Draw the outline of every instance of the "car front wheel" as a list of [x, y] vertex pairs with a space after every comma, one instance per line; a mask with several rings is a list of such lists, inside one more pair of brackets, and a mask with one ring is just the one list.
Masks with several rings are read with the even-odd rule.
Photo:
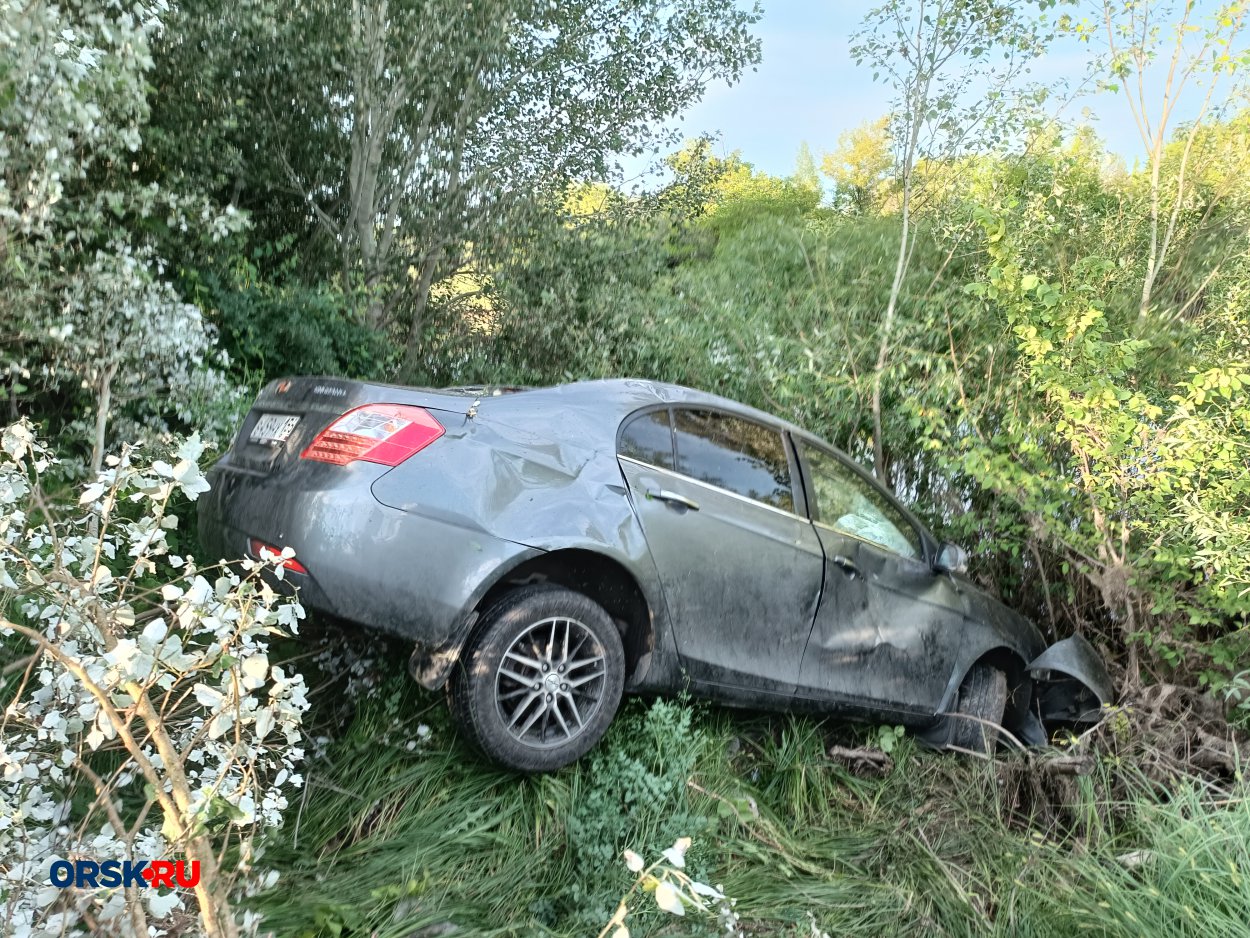
[[525, 772], [548, 772], [575, 761], [599, 741], [614, 717], [622, 695], [625, 673], [624, 651], [618, 630], [603, 608], [580, 593], [562, 587], [543, 585], [519, 588], [507, 594], [486, 611], [453, 674], [449, 688], [449, 700], [455, 720], [484, 755], [508, 767]]
[[952, 741], [956, 747], [980, 754], [992, 754], [997, 746], [1000, 728], [1004, 717], [1008, 695], [1006, 676], [1002, 671], [985, 663], [978, 663], [969, 671], [960, 689]]

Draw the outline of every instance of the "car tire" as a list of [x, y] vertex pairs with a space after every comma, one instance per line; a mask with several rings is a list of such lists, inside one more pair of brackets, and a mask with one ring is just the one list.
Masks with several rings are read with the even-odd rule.
[[1008, 697], [1007, 682], [1004, 672], [987, 664], [981, 663], [972, 667], [960, 688], [951, 741], [954, 746], [981, 754], [992, 754], [997, 745], [999, 736], [994, 727], [1001, 727]]
[[504, 595], [483, 614], [450, 679], [448, 696], [453, 718], [467, 737], [486, 757], [516, 771], [535, 773], [551, 771], [576, 761], [600, 740], [616, 714], [624, 688], [625, 660], [620, 634], [607, 611], [584, 595], [560, 586], [540, 585], [519, 588]]

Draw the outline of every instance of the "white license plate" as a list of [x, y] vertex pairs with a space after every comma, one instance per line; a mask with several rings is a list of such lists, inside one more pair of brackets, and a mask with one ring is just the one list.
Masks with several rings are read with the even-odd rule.
[[281, 443], [287, 440], [299, 422], [300, 417], [280, 414], [262, 414], [250, 433], [250, 441], [260, 443]]

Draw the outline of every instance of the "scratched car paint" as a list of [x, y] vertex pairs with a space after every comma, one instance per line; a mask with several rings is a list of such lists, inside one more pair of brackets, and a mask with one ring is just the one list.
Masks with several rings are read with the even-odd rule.
[[319, 377], [276, 380], [262, 391], [231, 448], [211, 471], [212, 491], [200, 500], [200, 533], [207, 550], [228, 559], [293, 548], [284, 576], [307, 606], [412, 643], [411, 674], [427, 689], [447, 688], [452, 712], [467, 738], [492, 759], [523, 771], [548, 771], [577, 759], [601, 738], [625, 693], [670, 693], [688, 689], [726, 703], [769, 709], [802, 709], [909, 726], [934, 745], [983, 751], [994, 746], [997, 726], [1028, 744], [1045, 743], [1047, 726], [1093, 719], [1112, 694], [1106, 671], [1094, 648], [1077, 635], [1048, 647], [1036, 627], [967, 579], [963, 551], [938, 542], [911, 513], [836, 449], [796, 426], [730, 400], [672, 385], [622, 379], [538, 389], [415, 389]]

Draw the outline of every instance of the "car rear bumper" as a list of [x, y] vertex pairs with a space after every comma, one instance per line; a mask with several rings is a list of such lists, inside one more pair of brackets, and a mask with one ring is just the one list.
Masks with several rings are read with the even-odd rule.
[[228, 456], [208, 473], [212, 489], [199, 499], [199, 530], [204, 562], [251, 557], [250, 539], [281, 548], [291, 547], [308, 574], [285, 570], [285, 580], [296, 587], [303, 605], [431, 647], [445, 647], [461, 638], [466, 616], [501, 572], [538, 551], [448, 521], [385, 506], [372, 497], [369, 485], [387, 469], [358, 463], [327, 487], [297, 487], [229, 466]]

